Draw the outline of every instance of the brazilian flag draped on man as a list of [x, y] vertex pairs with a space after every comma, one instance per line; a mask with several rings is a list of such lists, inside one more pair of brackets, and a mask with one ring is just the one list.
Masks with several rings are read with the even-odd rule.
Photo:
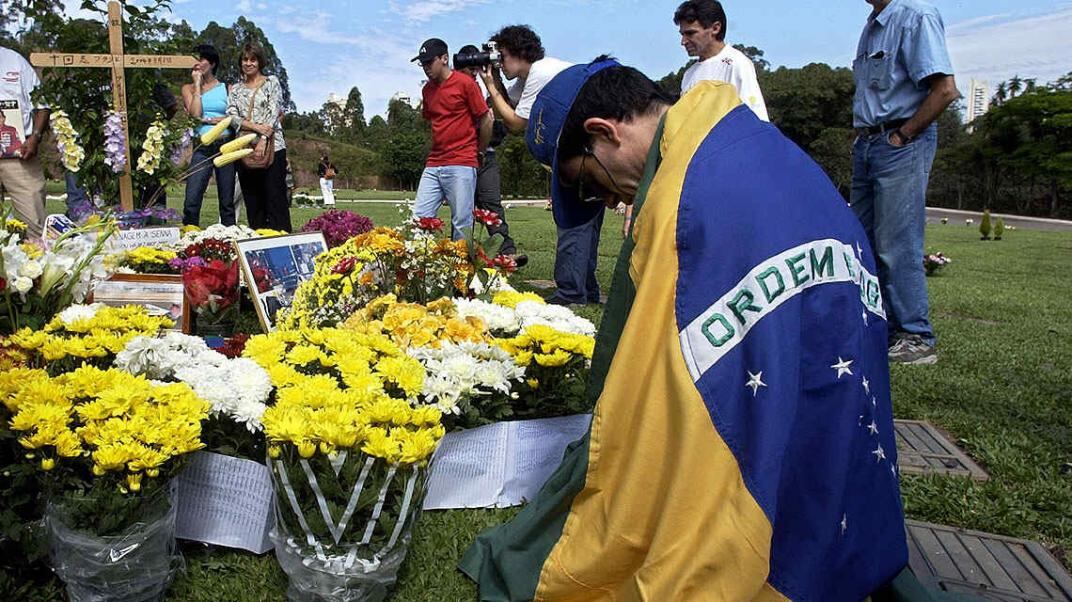
[[[591, 393], [597, 399], [590, 433], [569, 448], [561, 465], [536, 498], [511, 522], [483, 533], [465, 555], [460, 568], [479, 584], [481, 600], [647, 600], [862, 600], [895, 577], [907, 565], [907, 549], [899, 490], [887, 360], [887, 333], [874, 260], [862, 228], [821, 169], [773, 126], [759, 120], [726, 84], [707, 82], [690, 91], [664, 115], [635, 204], [635, 228], [620, 257], [594, 360]], [[581, 85], [595, 73], [618, 63], [604, 61], [565, 70], [542, 91], [529, 124], [552, 146]]]

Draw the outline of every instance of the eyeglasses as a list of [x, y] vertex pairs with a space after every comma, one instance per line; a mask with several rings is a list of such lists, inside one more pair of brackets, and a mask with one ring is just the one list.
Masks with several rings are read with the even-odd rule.
[[586, 182], [585, 173], [586, 175], [585, 165], [588, 158], [591, 157], [603, 171], [606, 175], [614, 189], [618, 191], [616, 195], [625, 196], [616, 182], [612, 174], [595, 154], [590, 147], [586, 146], [584, 149], [581, 161], [577, 184], [578, 191], [580, 199], [585, 202], [602, 202], [605, 197], [610, 196], [615, 193], [607, 189], [594, 180], [587, 184], [591, 194], [585, 194]]

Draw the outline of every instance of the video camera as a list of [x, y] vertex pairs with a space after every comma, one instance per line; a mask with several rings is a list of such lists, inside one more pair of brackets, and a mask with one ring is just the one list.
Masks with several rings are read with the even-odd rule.
[[501, 60], [501, 56], [498, 50], [495, 42], [489, 42], [482, 45], [481, 51], [476, 52], [456, 53], [453, 57], [453, 65], [455, 69], [462, 69], [470, 67], [483, 67], [489, 65], [498, 65]]

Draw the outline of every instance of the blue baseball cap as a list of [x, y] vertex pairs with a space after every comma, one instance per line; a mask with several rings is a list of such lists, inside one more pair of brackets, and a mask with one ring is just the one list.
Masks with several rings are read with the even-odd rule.
[[554, 218], [558, 226], [565, 228], [578, 226], [589, 221], [604, 208], [603, 203], [583, 202], [577, 189], [561, 185], [559, 178], [559, 160], [558, 145], [566, 119], [579, 92], [590, 77], [608, 67], [621, 66], [615, 59], [606, 59], [583, 65], [574, 65], [560, 72], [541, 90], [532, 106], [526, 132], [526, 143], [529, 150], [540, 163], [551, 168], [552, 173], [551, 192]]

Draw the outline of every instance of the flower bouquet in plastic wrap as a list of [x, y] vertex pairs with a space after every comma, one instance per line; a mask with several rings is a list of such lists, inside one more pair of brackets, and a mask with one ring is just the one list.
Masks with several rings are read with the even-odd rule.
[[407, 552], [413, 526], [423, 502], [428, 462], [444, 433], [439, 409], [417, 403], [426, 374], [422, 366], [386, 337], [332, 329], [302, 329], [252, 337], [243, 353], [266, 369], [277, 389], [275, 403], [265, 411], [262, 420], [268, 443], [268, 462], [276, 494], [277, 527], [272, 534], [277, 559], [289, 578], [288, 596], [291, 600], [344, 602], [384, 600]]
[[104, 260], [105, 243], [116, 228], [109, 222], [99, 222], [71, 230], [55, 240], [47, 250], [40, 242], [25, 239], [26, 225], [11, 217], [8, 207], [0, 202], [0, 335], [9, 334], [24, 327], [38, 327], [47, 322], [57, 313], [73, 303], [80, 303], [86, 296], [94, 280], [106, 279], [111, 273]]
[[52, 567], [65, 584], [70, 601], [136, 601], [160, 599], [183, 562], [175, 545], [175, 513], [169, 498], [169, 483], [185, 455], [201, 448], [201, 423], [210, 407], [183, 383], [161, 384], [115, 369], [104, 369], [88, 364], [57, 376], [38, 368], [18, 368], [0, 373], [0, 392], [11, 430], [24, 451], [24, 461], [37, 469], [48, 500], [45, 521]]

